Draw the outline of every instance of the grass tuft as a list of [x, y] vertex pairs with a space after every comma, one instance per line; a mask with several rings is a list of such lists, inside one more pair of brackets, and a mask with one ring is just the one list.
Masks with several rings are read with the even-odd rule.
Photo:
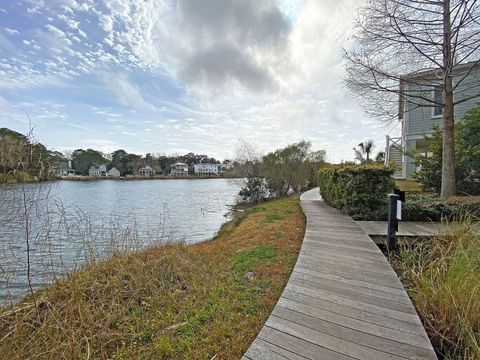
[[278, 217], [280, 216], [276, 214], [270, 214], [265, 217], [265, 221], [268, 223], [272, 223], [273, 222], [278, 221], [282, 218]]
[[408, 248], [403, 248], [399, 256], [394, 262], [394, 266], [401, 277], [408, 292], [425, 326], [434, 347], [441, 357], [447, 359], [469, 360], [480, 359], [480, 235], [472, 227], [470, 222], [466, 221], [442, 235]]

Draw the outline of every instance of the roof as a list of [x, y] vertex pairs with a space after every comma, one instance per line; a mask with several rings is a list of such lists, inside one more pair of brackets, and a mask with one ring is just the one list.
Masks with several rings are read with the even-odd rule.
[[[438, 77], [438, 73], [442, 70], [439, 68], [431, 68], [429, 69], [424, 69], [413, 72], [402, 77], [404, 80], [411, 79], [421, 79]], [[457, 73], [462, 71], [467, 70], [473, 67], [480, 67], [480, 59], [479, 59], [465, 63], [455, 65], [454, 70], [453, 68], [453, 73]]]
[[172, 164], [171, 167], [180, 165], [181, 166], [189, 166], [187, 164], [179, 162]]

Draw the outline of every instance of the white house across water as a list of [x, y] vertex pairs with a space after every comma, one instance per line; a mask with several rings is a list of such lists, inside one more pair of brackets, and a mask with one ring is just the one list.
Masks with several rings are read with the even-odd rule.
[[170, 167], [170, 175], [173, 176], [187, 176], [188, 174], [188, 165], [184, 163], [179, 162], [172, 164]]
[[208, 176], [217, 175], [217, 176], [221, 174], [221, 164], [203, 163], [197, 163], [199, 164], [194, 164], [194, 171], [195, 175], [202, 176]]

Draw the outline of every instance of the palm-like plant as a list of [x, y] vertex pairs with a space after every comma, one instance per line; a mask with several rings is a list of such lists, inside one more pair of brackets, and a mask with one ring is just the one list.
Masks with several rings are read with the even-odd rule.
[[355, 160], [357, 160], [361, 163], [369, 162], [371, 161], [370, 156], [375, 146], [373, 140], [367, 140], [357, 145], [358, 148], [353, 148], [353, 149], [355, 153]]

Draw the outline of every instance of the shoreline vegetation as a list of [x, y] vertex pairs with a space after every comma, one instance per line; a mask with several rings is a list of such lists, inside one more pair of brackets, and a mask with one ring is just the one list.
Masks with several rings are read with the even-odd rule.
[[40, 179], [25, 175], [17, 175], [0, 173], [0, 184], [6, 184], [10, 185], [15, 184], [23, 184], [32, 183], [49, 182], [62, 180], [73, 181], [85, 181], [108, 180], [120, 181], [131, 180], [175, 180], [182, 179], [187, 180], [210, 179], [242, 179], [237, 175], [207, 176], [197, 176], [193, 175], [183, 176], [158, 175], [148, 176], [128, 175], [124, 177], [108, 177], [86, 176], [81, 175], [69, 176], [53, 177], [46, 179]]
[[457, 360], [473, 360], [480, 359], [480, 235], [475, 231], [471, 220], [465, 220], [450, 227], [440, 235], [424, 239], [420, 242], [401, 247], [398, 255], [394, 256], [391, 260], [392, 265], [400, 278], [421, 319], [434, 348], [440, 359]]
[[124, 177], [105, 177], [83, 176], [66, 176], [57, 178], [56, 180], [81, 181], [107, 180], [114, 180], [118, 181], [127, 180], [181, 180], [179, 179], [186, 180], [212, 179], [241, 179], [241, 177], [232, 175], [232, 176], [225, 175], [223, 176], [196, 176], [194, 175], [182, 176], [158, 175], [148, 176], [128, 175]]
[[117, 255], [108, 260], [90, 264], [64, 279], [36, 292], [13, 307], [4, 308], [0, 315], [0, 352], [3, 357], [11, 359], [40, 358], [74, 359], [81, 358], [116, 359], [146, 358], [205, 359], [236, 359], [242, 356], [265, 322], [284, 288], [296, 261], [305, 229], [305, 221], [298, 195], [253, 205], [236, 206], [233, 219], [222, 227], [214, 239], [198, 244], [170, 244], [153, 246], [144, 250]]

